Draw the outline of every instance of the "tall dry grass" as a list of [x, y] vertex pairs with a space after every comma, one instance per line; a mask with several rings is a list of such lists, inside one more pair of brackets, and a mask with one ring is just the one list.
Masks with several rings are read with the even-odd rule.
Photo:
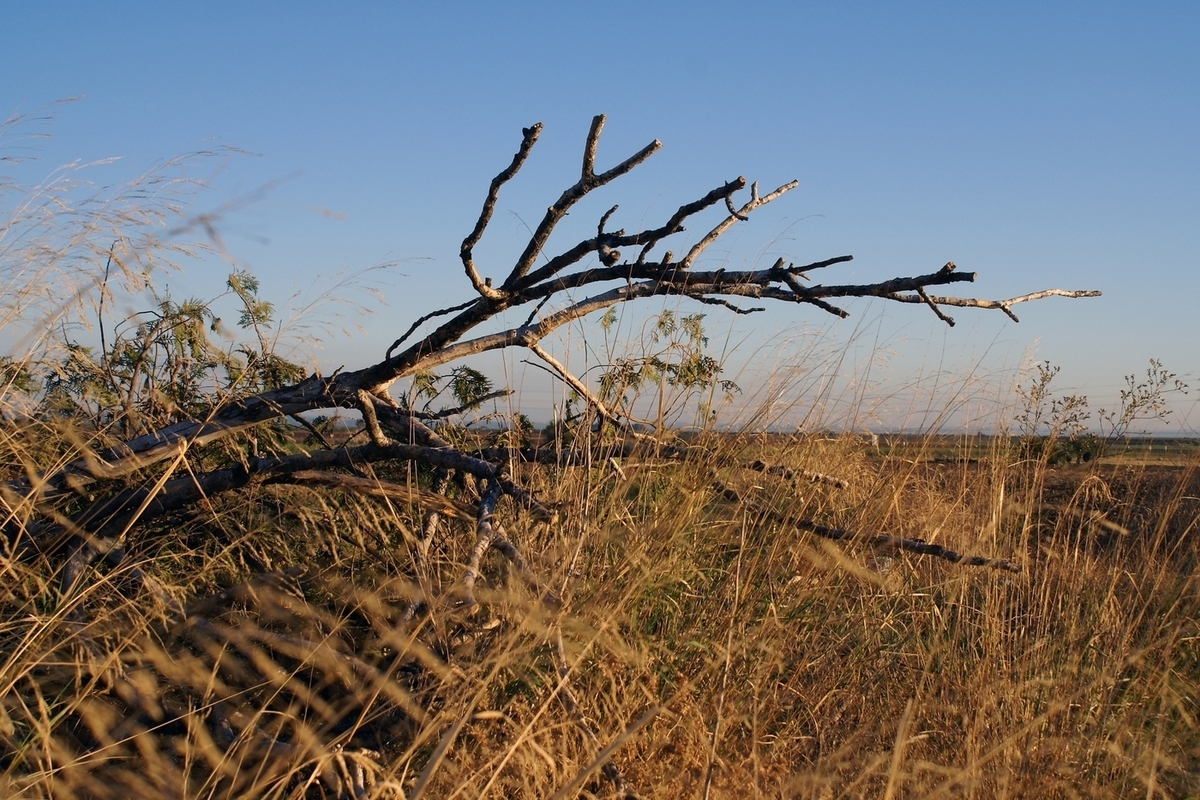
[[[132, 531], [116, 557], [64, 587], [61, 556], [25, 535], [43, 510], [10, 491], [2, 496], [6, 534], [0, 554], [0, 795], [32, 797], [562, 797], [611, 795], [616, 773], [643, 797], [1180, 797], [1200, 795], [1200, 738], [1196, 718], [1200, 665], [1196, 527], [1200, 504], [1195, 461], [1179, 469], [1095, 466], [1067, 471], [1019, 458], [1004, 438], [963, 443], [973, 460], [938, 462], [934, 437], [885, 452], [856, 437], [778, 436], [698, 432], [706, 457], [685, 461], [595, 458], [584, 466], [513, 464], [514, 476], [561, 512], [553, 525], [502, 504], [503, 523], [528, 560], [537, 585], [530, 587], [498, 552], [487, 555], [471, 610], [454, 603], [474, 541], [474, 521], [448, 516], [423, 558], [424, 509], [412, 502], [303, 486], [257, 485]], [[60, 334], [63, 312], [80, 322], [95, 316], [111, 229], [163, 228], [162, 217], [139, 216], [117, 203], [78, 206], [64, 228], [37, 228], [48, 203], [0, 236], [5, 282], [30, 288], [0, 312], [26, 323], [40, 296], [28, 275], [78, 277], [45, 311], [56, 324], [16, 336], [15, 364]], [[11, 411], [0, 419], [0, 462], [8, 479], [68, 463], [104, 436], [103, 426], [64, 416], [38, 418]], [[1017, 562], [1021, 574], [973, 569], [846, 541], [826, 542], [779, 520], [801, 516], [846, 529], [911, 536]], [[790, 480], [737, 466], [756, 459], [836, 476], [848, 486]], [[432, 476], [409, 466], [376, 467], [379, 478], [424, 489]], [[476, 489], [468, 483], [451, 486], [451, 499], [477, 503]], [[732, 503], [711, 488], [716, 479], [755, 505]]]
[[[643, 796], [932, 797], [1186, 796], [1197, 791], [1197, 608], [1194, 467], [1161, 477], [1098, 471], [1082, 478], [1070, 500], [1038, 511], [1022, 493], [1032, 476], [999, 453], [982, 464], [944, 464], [875, 457], [855, 441], [720, 436], [708, 443], [729, 462], [758, 457], [845, 477], [850, 488], [800, 483], [726, 466], [720, 477], [771, 507], [865, 530], [886, 530], [1016, 559], [1025, 569], [1017, 576], [820, 540], [721, 500], [710, 491], [710, 465], [653, 461], [561, 468], [524, 466], [522, 476], [566, 513], [558, 526], [515, 517], [509, 524], [543, 585], [562, 596], [562, 611], [548, 609], [496, 554], [486, 562], [476, 613], [465, 617], [450, 602], [472, 541], [471, 524], [453, 521], [436, 543], [425, 589], [443, 601], [406, 620], [416, 586], [412, 551], [421, 516], [407, 505], [292, 487], [264, 487], [246, 497], [217, 502], [129, 543], [137, 561], [90, 575], [86, 586], [64, 593], [51, 560], [3, 559], [2, 706], [5, 792], [33, 796], [284, 797], [349, 795], [411, 797], [552, 796], [567, 786], [606, 795], [596, 756], [607, 746], [628, 784]], [[172, 622], [164, 595], [189, 608], [189, 623]], [[157, 595], [129, 575], [136, 567], [161, 585]], [[1150, 505], [1113, 489], [1139, 483]], [[560, 631], [568, 673], [561, 673], [554, 653]], [[1096, 524], [1097, 512], [1126, 533]]]

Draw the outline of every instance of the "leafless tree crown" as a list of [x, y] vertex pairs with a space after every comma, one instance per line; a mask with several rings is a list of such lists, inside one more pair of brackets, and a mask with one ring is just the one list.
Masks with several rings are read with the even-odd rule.
[[[73, 516], [47, 524], [46, 530], [66, 528], [87, 544], [79, 552], [89, 557], [112, 546], [138, 519], [175, 509], [206, 495], [262, 480], [376, 459], [406, 459], [471, 474], [487, 483], [479, 518], [491, 541], [504, 541], [491, 517], [497, 496], [508, 495], [545, 516], [550, 513], [510, 479], [502, 465], [452, 448], [414, 412], [398, 407], [388, 391], [396, 380], [483, 352], [512, 347], [526, 348], [582, 397], [600, 419], [623, 428], [630, 440], [641, 437], [538, 343], [565, 324], [616, 304], [657, 295], [677, 295], [745, 314], [763, 309], [734, 305], [739, 300], [769, 300], [810, 305], [843, 318], [848, 313], [836, 303], [843, 298], [870, 297], [926, 305], [946, 324], [955, 324], [944, 307], [998, 309], [1015, 320], [1014, 305], [1050, 296], [1093, 297], [1100, 292], [1050, 289], [1003, 300], [931, 295], [929, 288], [973, 281], [976, 274], [957, 271], [952, 261], [929, 274], [892, 278], [868, 284], [813, 283], [814, 273], [851, 260], [848, 254], [798, 266], [781, 259], [764, 269], [702, 271], [694, 269], [700, 257], [724, 233], [797, 186], [794, 180], [766, 193], [739, 176], [682, 205], [660, 225], [633, 232], [608, 227], [618, 208], [614, 205], [598, 218], [595, 234], [554, 255], [545, 255], [546, 244], [560, 221], [580, 200], [637, 167], [662, 147], [657, 139], [607, 170], [597, 171], [597, 152], [605, 116], [594, 117], [585, 142], [579, 176], [547, 210], [501, 283], [482, 276], [473, 253], [492, 220], [501, 189], [522, 169], [542, 131], [541, 123], [526, 128], [512, 162], [491, 181], [478, 219], [460, 247], [461, 264], [475, 296], [461, 304], [424, 314], [394, 341], [378, 363], [326, 377], [315, 374], [295, 384], [226, 403], [203, 418], [179, 423], [87, 456], [53, 473], [10, 481], [5, 488], [40, 504], [103, 480], [117, 478], [185, 453], [189, 448], [235, 434], [262, 422], [317, 409], [344, 407], [362, 410], [372, 443], [355, 448], [327, 449], [296, 456], [252, 458], [243, 467], [172, 479], [169, 475], [140, 488], [128, 489]], [[679, 257], [661, 245], [684, 230], [684, 223], [713, 207], [725, 213]], [[474, 334], [500, 313], [520, 307], [531, 308], [523, 324], [495, 332]], [[405, 431], [404, 441], [393, 440], [383, 428]], [[449, 317], [415, 339], [414, 335], [430, 322]]]

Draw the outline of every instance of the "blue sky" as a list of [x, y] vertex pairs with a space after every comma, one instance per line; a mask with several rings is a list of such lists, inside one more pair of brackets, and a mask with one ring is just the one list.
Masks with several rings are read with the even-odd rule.
[[[849, 349], [844, 381], [925, 382], [939, 369], [999, 376], [1029, 354], [1061, 364], [1060, 390], [1086, 392], [1101, 406], [1153, 356], [1178, 373], [1200, 378], [1194, 344], [1200, 336], [1200, 60], [1200, 7], [1194, 4], [564, 3], [285, 4], [24, 2], [0, 9], [0, 115], [34, 111], [62, 97], [85, 97], [56, 111], [34, 164], [22, 164], [20, 177], [35, 181], [63, 162], [121, 156], [93, 178], [103, 183], [129, 178], [161, 159], [224, 143], [255, 154], [230, 158], [197, 211], [282, 179], [261, 198], [224, 218], [220, 234], [232, 260], [258, 274], [270, 299], [313, 290], [326, 275], [397, 261], [380, 286], [387, 300], [353, 337], [325, 337], [315, 355], [325, 369], [371, 364], [416, 315], [471, 297], [456, 256], [492, 176], [509, 161], [523, 127], [540, 120], [546, 128], [525, 171], [502, 194], [495, 222], [478, 251], [483, 272], [502, 279], [522, 245], [521, 236], [574, 177], [591, 115], [609, 114], [598, 162], [612, 164], [657, 137], [664, 150], [575, 213], [557, 243], [565, 248], [611, 204], [621, 203], [617, 226], [658, 222], [682, 203], [739, 174], [774, 186], [798, 178], [801, 188], [752, 218], [710, 254], [711, 263], [743, 268], [781, 255], [798, 263], [853, 252], [856, 261], [823, 279], [862, 282], [934, 270], [950, 259], [980, 277], [967, 293], [1000, 299], [1049, 287], [1103, 290], [1100, 300], [1050, 300], [1017, 308], [1020, 326], [999, 314], [958, 310], [951, 330], [919, 307], [856, 302], [846, 323], [789, 306], [744, 320], [705, 306], [710, 334], [735, 350], [729, 369], [754, 382], [764, 362], [802, 365], [814, 338]], [[229, 264], [216, 260], [169, 279], [180, 295], [218, 292]], [[546, 404], [543, 389], [530, 389], [528, 405]]]

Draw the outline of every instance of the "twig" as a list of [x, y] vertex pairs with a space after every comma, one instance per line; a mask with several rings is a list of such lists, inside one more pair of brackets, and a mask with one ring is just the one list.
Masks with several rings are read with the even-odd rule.
[[740, 315], [748, 315], [757, 312], [765, 311], [765, 307], [755, 307], [744, 309], [738, 307], [723, 299], [700, 296], [700, 297], [693, 298], [704, 304], [716, 305], [724, 307]]
[[385, 447], [389, 445], [391, 441], [383, 432], [380, 427], [375, 408], [376, 398], [365, 390], [361, 389], [357, 393], [358, 404], [363, 416], [364, 426], [368, 433], [371, 440], [376, 446]]
[[561, 788], [552, 796], [551, 800], [564, 800], [569, 797], [573, 797], [590, 775], [598, 769], [613, 783], [615, 793], [626, 798], [636, 798], [636, 794], [627, 785], [612, 761], [612, 757], [619, 748], [635, 736], [643, 728], [655, 719], [664, 709], [660, 706], [652, 706], [636, 720], [630, 723], [621, 734], [608, 744], [601, 748], [591, 762], [587, 765], [569, 782]]
[[332, 449], [335, 447], [322, 432], [311, 422], [301, 415], [297, 414], [295, 415], [289, 415], [289, 417], [309, 431], [322, 445], [326, 449]]
[[843, 479], [823, 473], [806, 470], [795, 470], [785, 465], [769, 465], [760, 460], [755, 460], [742, 465], [747, 469], [770, 474], [778, 475], [789, 481], [800, 478], [814, 482], [825, 483], [843, 489], [849, 487], [849, 483]]
[[527, 327], [531, 325], [541, 310], [550, 300], [554, 296], [547, 294], [541, 301], [537, 303], [528, 316], [523, 324], [523, 327]]
[[448, 498], [441, 492], [424, 490], [417, 487], [406, 486], [374, 478], [365, 478], [319, 470], [302, 470], [289, 474], [289, 482], [321, 485], [345, 489], [364, 495], [400, 500], [430, 508], [430, 514], [444, 515], [460, 520], [472, 522], [478, 518], [478, 510], [470, 505]]
[[503, 293], [492, 288], [489, 283], [481, 280], [473, 261], [473, 248], [479, 241], [493, 214], [501, 186], [512, 178], [519, 171], [537, 140], [542, 129], [542, 123], [536, 123], [530, 127], [522, 130], [523, 137], [522, 142], [510, 165], [493, 179], [479, 217], [473, 230], [464, 240], [460, 248], [460, 256], [467, 276], [472, 285], [479, 294], [488, 299], [495, 300], [503, 297]]
[[798, 275], [804, 274], [819, 269], [842, 263], [848, 262], [853, 260], [853, 255], [844, 255], [815, 262], [805, 265], [799, 267], [789, 264], [785, 271]]
[[935, 314], [938, 318], [945, 322], [952, 328], [955, 324], [954, 319], [943, 313], [939, 308], [927, 294], [923, 288], [918, 287], [916, 290], [917, 294], [922, 300]]
[[[1011, 310], [1011, 306], [1050, 297], [1082, 298], [1099, 297], [1103, 293], [1095, 290], [1074, 290], [1048, 289], [1004, 300], [989, 300], [973, 298], [946, 297], [934, 296], [928, 298], [931, 302], [941, 305], [985, 309], [999, 309], [1009, 316], [1015, 323], [1020, 321]], [[926, 301], [919, 296], [896, 294], [890, 294], [887, 299], [907, 303], [921, 303]]]
[[[682, 224], [685, 219], [729, 197], [733, 193], [745, 187], [745, 179], [740, 177], [712, 190], [698, 200], [682, 205], [666, 223], [658, 229], [642, 234], [644, 245], [636, 261], [637, 266], [644, 264], [646, 255], [662, 239], [685, 230]], [[669, 250], [664, 256], [664, 261], [668, 263], [672, 260]], [[634, 244], [641, 242], [630, 242]]]
[[940, 545], [917, 539], [901, 537], [888, 534], [858, 532], [826, 526], [807, 519], [791, 515], [780, 515], [750, 500], [743, 498], [737, 492], [718, 481], [713, 481], [713, 489], [729, 501], [743, 505], [761, 516], [771, 518], [833, 541], [850, 540], [861, 542], [874, 546], [887, 546], [970, 566], [983, 566], [1015, 573], [1022, 572], [1021, 567], [1007, 560], [971, 555], [964, 555]]
[[[429, 552], [440, 526], [441, 515], [435, 507], [427, 512], [422, 524], [420, 537], [417, 541], [414, 557], [414, 566], [418, 584], [421, 590], [421, 598], [414, 597], [409, 600], [402, 615], [403, 621], [409, 621], [414, 617], [422, 603], [431, 596], [432, 584], [428, 573], [429, 559]], [[451, 474], [450, 469], [438, 468], [435, 472], [430, 492], [444, 498]]]
[[476, 298], [458, 305], [428, 313], [416, 320], [404, 334], [393, 342], [386, 351], [384, 359], [385, 361], [390, 359], [394, 350], [400, 346], [414, 332], [423, 324], [430, 319], [456, 312], [461, 311], [474, 305], [479, 302]]
[[609, 409], [604, 403], [594, 396], [588, 388], [572, 373], [552, 356], [537, 345], [535, 341], [529, 341], [524, 345], [550, 366], [567, 385], [578, 394], [606, 421], [623, 430], [636, 439], [651, 438], [635, 431]]
[[[752, 184], [751, 191], [751, 199], [737, 211], [730, 208], [731, 214], [712, 229], [709, 233], [693, 246], [681, 263], [684, 269], [689, 268], [704, 251], [731, 226], [738, 221], [748, 219], [747, 215], [754, 210], [771, 202], [799, 185], [798, 181], [790, 181], [762, 198], [758, 197], [757, 183]], [[744, 185], [744, 178], [738, 180]]]
[[478, 605], [473, 592], [480, 573], [482, 558], [491, 547], [499, 534], [493, 519], [495, 506], [502, 494], [499, 483], [491, 479], [486, 485], [479, 505], [476, 532], [476, 543], [472, 551], [466, 568], [460, 582], [462, 593], [461, 606], [470, 607]]
[[[553, 653], [559, 677], [558, 696], [577, 727], [594, 746], [598, 745], [599, 739], [595, 731], [587, 721], [576, 698], [571, 690], [569, 681], [572, 670], [567, 658], [560, 624], [556, 624], [553, 631], [554, 639]], [[600, 750], [593, 762], [570, 783], [554, 795], [555, 799], [566, 797], [580, 785], [597, 767], [613, 786], [615, 792], [619, 798], [636, 798], [636, 793], [629, 789], [620, 771], [612, 760], [611, 755], [627, 737], [620, 737], [617, 741]], [[659, 711], [656, 707], [648, 718], [644, 718], [634, 725], [632, 733], [648, 724]]]
[[798, 301], [812, 304], [825, 311], [841, 318], [846, 318], [850, 315], [844, 310], [811, 295], [809, 289], [800, 284], [792, 272], [782, 269], [777, 269], [778, 278], [788, 286]]
[[407, 414], [416, 419], [427, 421], [443, 420], [469, 411], [489, 401], [510, 396], [514, 393], [511, 389], [503, 389], [491, 392], [469, 402], [453, 408], [442, 409], [436, 412], [430, 412], [415, 410], [407, 410]]
[[[598, 175], [594, 171], [595, 152], [606, 117], [598, 114], [593, 120], [585, 145], [581, 177], [575, 185], [567, 189], [554, 204], [550, 206], [502, 287], [502, 291], [512, 291], [529, 284], [524, 279], [542, 250], [555, 226], [575, 203], [591, 191], [604, 185], [628, 172], [648, 158], [662, 146], [657, 139], [611, 169]], [[547, 268], [554, 264], [553, 259]]]

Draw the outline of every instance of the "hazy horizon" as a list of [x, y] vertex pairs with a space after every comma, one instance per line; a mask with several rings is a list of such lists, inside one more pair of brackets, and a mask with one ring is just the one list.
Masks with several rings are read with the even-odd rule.
[[[812, 309], [773, 307], [750, 318], [670, 298], [623, 306], [618, 331], [635, 347], [643, 321], [663, 309], [703, 314], [714, 349], [756, 390], [781, 371], [834, 372], [824, 414], [863, 415], [887, 426], [941, 412], [931, 398], [955, 380], [972, 387], [951, 402], [968, 418], [986, 416], [987, 402], [1006, 403], [1021, 369], [1046, 359], [1062, 367], [1056, 391], [1087, 394], [1094, 407], [1112, 407], [1125, 375], [1143, 373], [1150, 357], [1194, 380], [1200, 250], [1200, 111], [1194, 101], [1200, 87], [1200, 11], [1192, 5], [974, 8], [869, 4], [840, 7], [769, 4], [739, 9], [717, 4], [606, 6], [606, 21], [626, 19], [649, 39], [616, 33], [581, 51], [579, 34], [597, 24], [586, 9], [530, 4], [504, 7], [362, 7], [340, 13], [301, 4], [284, 13], [219, 3], [198, 10], [133, 3], [109, 10], [67, 3], [6, 8], [0, 62], [9, 77], [3, 112], [39, 115], [56, 100], [84, 95], [6, 142], [4, 172], [23, 185], [41, 183], [62, 164], [119, 158], [80, 172], [102, 188], [129, 180], [161, 161], [194, 151], [233, 148], [190, 169], [213, 186], [191, 200], [190, 214], [217, 210], [218, 252], [163, 278], [175, 297], [215, 297], [230, 269], [250, 269], [284, 315], [337, 284], [337, 274], [365, 274], [383, 301], [358, 290], [333, 289], [376, 314], [332, 320], [349, 332], [301, 330], [289, 341], [323, 373], [373, 364], [414, 318], [472, 297], [457, 256], [491, 179], [511, 158], [523, 127], [542, 120], [546, 128], [525, 169], [505, 190], [476, 256], [484, 275], [503, 278], [543, 208], [573, 181], [591, 115], [609, 114], [598, 162], [609, 166], [656, 137], [664, 150], [572, 213], [548, 250], [564, 249], [617, 202], [616, 227], [658, 223], [683, 203], [740, 174], [771, 187], [799, 178], [800, 188], [740, 226], [707, 255], [706, 266], [737, 268], [854, 254], [822, 279], [860, 283], [935, 270], [948, 260], [980, 277], [962, 293], [998, 300], [1051, 287], [1104, 291], [1097, 300], [1050, 299], [1017, 307], [1019, 326], [999, 313], [955, 308], [953, 329], [919, 306], [856, 300], [844, 322]], [[544, 416], [562, 392], [513, 353], [472, 362], [519, 393], [519, 411]], [[595, 326], [564, 330], [552, 345], [581, 372], [598, 364]], [[1196, 431], [1195, 394], [1175, 399], [1167, 434]], [[812, 411], [803, 391], [782, 401]]]

